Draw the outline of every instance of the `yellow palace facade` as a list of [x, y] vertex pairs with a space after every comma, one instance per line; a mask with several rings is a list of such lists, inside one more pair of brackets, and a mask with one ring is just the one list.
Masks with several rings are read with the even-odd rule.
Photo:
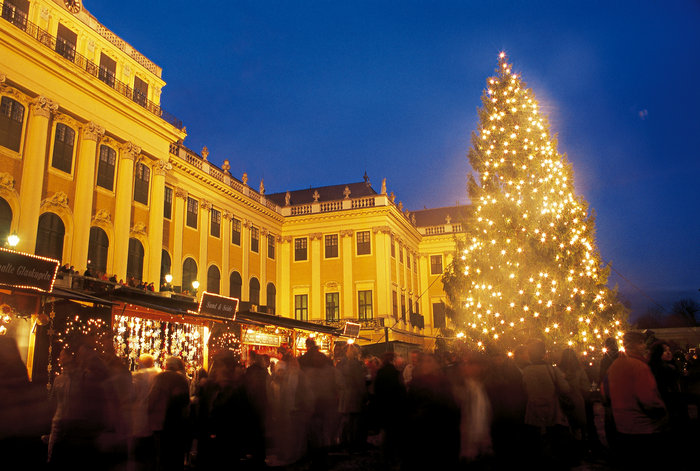
[[241, 299], [259, 310], [302, 320], [330, 322], [361, 321], [376, 342], [389, 326], [392, 338], [420, 344], [419, 338], [436, 335], [445, 322], [441, 274], [454, 252], [459, 206], [407, 212], [386, 188], [386, 179], [376, 191], [366, 174], [363, 181], [266, 195], [261, 182], [257, 190], [249, 185], [245, 174], [234, 178], [228, 160], [220, 167], [210, 163], [207, 148], [198, 153], [185, 147], [186, 127], [160, 107], [161, 69], [99, 22], [76, 0], [2, 0], [0, 31], [0, 237], [4, 241], [10, 233], [20, 236], [17, 250], [58, 259], [81, 273], [86, 270], [154, 284], [156, 292], [170, 274], [175, 292], [192, 292], [195, 280], [203, 290]]

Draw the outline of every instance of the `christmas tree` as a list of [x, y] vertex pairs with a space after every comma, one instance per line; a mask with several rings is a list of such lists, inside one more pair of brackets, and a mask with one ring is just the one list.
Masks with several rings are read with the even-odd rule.
[[483, 347], [493, 343], [509, 350], [535, 337], [544, 340], [550, 350], [572, 347], [578, 352], [592, 357], [599, 352], [606, 337], [620, 337], [626, 325], [627, 309], [618, 301], [616, 291], [606, 287], [609, 268], [603, 265], [595, 244], [595, 221], [585, 200], [574, 192], [573, 170], [564, 155], [558, 153], [556, 138], [551, 136], [547, 119], [540, 111], [534, 95], [501, 52], [496, 76], [489, 78], [479, 113], [480, 122], [468, 155], [474, 174], [468, 177], [468, 191], [471, 203], [465, 223], [466, 237], [458, 243], [458, 251], [442, 279], [453, 309], [453, 320], [463, 337]]

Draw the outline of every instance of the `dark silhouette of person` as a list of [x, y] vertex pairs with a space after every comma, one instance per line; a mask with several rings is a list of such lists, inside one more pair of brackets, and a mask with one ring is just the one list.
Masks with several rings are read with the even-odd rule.
[[268, 372], [269, 362], [269, 357], [251, 351], [251, 364], [247, 369], [244, 378], [244, 383], [249, 405], [247, 443], [247, 449], [252, 458], [253, 466], [259, 469], [263, 468], [265, 463], [266, 441], [266, 428], [265, 428], [268, 403], [267, 392], [270, 380], [270, 376]]
[[395, 356], [393, 352], [385, 352], [382, 357], [382, 365], [377, 372], [374, 384], [374, 396], [377, 406], [375, 410], [379, 413], [378, 422], [380, 429], [384, 431], [383, 453], [385, 467], [395, 467], [400, 461], [400, 447], [403, 441], [403, 433], [405, 426], [404, 418], [406, 401], [406, 390], [403, 384], [402, 376], [394, 364]]

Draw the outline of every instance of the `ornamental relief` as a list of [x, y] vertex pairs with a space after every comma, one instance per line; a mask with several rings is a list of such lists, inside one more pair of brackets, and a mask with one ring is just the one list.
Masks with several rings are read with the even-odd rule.
[[124, 159], [135, 160], [137, 156], [141, 153], [141, 148], [132, 142], [129, 141], [125, 143], [120, 147], [120, 157]]
[[352, 237], [354, 233], [354, 231], [352, 230], [340, 230], [339, 233], [341, 237]]
[[42, 96], [38, 96], [31, 101], [30, 108], [33, 114], [38, 116], [42, 116], [48, 118], [53, 114], [57, 112], [59, 105], [55, 102], [46, 97]]
[[99, 209], [95, 214], [92, 221], [93, 224], [100, 224], [100, 223], [109, 225], [110, 223], [111, 225], [111, 215], [108, 210], [104, 209]]
[[14, 192], [14, 187], [15, 181], [13, 177], [8, 173], [4, 172], [0, 174], [0, 191]]
[[104, 127], [100, 126], [93, 122], [87, 122], [82, 127], [82, 133], [83, 139], [88, 140], [93, 140], [99, 142], [103, 138], [105, 131]]
[[143, 223], [139, 222], [134, 224], [130, 231], [130, 236], [146, 236], [147, 231], [146, 230], [146, 225]]
[[172, 165], [170, 162], [163, 160], [157, 160], [153, 166], [153, 170], [156, 175], [166, 176], [169, 171], [172, 170]]
[[48, 207], [62, 208], [67, 209], [70, 207], [68, 205], [69, 201], [68, 196], [63, 192], [56, 192], [49, 198], [44, 199], [41, 204], [42, 211], [43, 210]]

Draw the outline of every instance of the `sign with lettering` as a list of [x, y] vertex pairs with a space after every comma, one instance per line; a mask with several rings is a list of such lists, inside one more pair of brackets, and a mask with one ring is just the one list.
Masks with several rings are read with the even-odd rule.
[[280, 335], [250, 330], [247, 330], [244, 336], [244, 344], [264, 346], [279, 347], [281, 344], [281, 339]]
[[357, 323], [350, 322], [346, 322], [343, 330], [343, 334], [341, 335], [354, 338], [358, 338], [359, 337], [361, 325]]
[[235, 320], [239, 304], [239, 300], [235, 298], [226, 297], [204, 291], [202, 294], [199, 306], [198, 313], [230, 320]]
[[0, 284], [24, 288], [30, 288], [51, 293], [60, 262], [56, 260], [9, 250], [0, 247]]

